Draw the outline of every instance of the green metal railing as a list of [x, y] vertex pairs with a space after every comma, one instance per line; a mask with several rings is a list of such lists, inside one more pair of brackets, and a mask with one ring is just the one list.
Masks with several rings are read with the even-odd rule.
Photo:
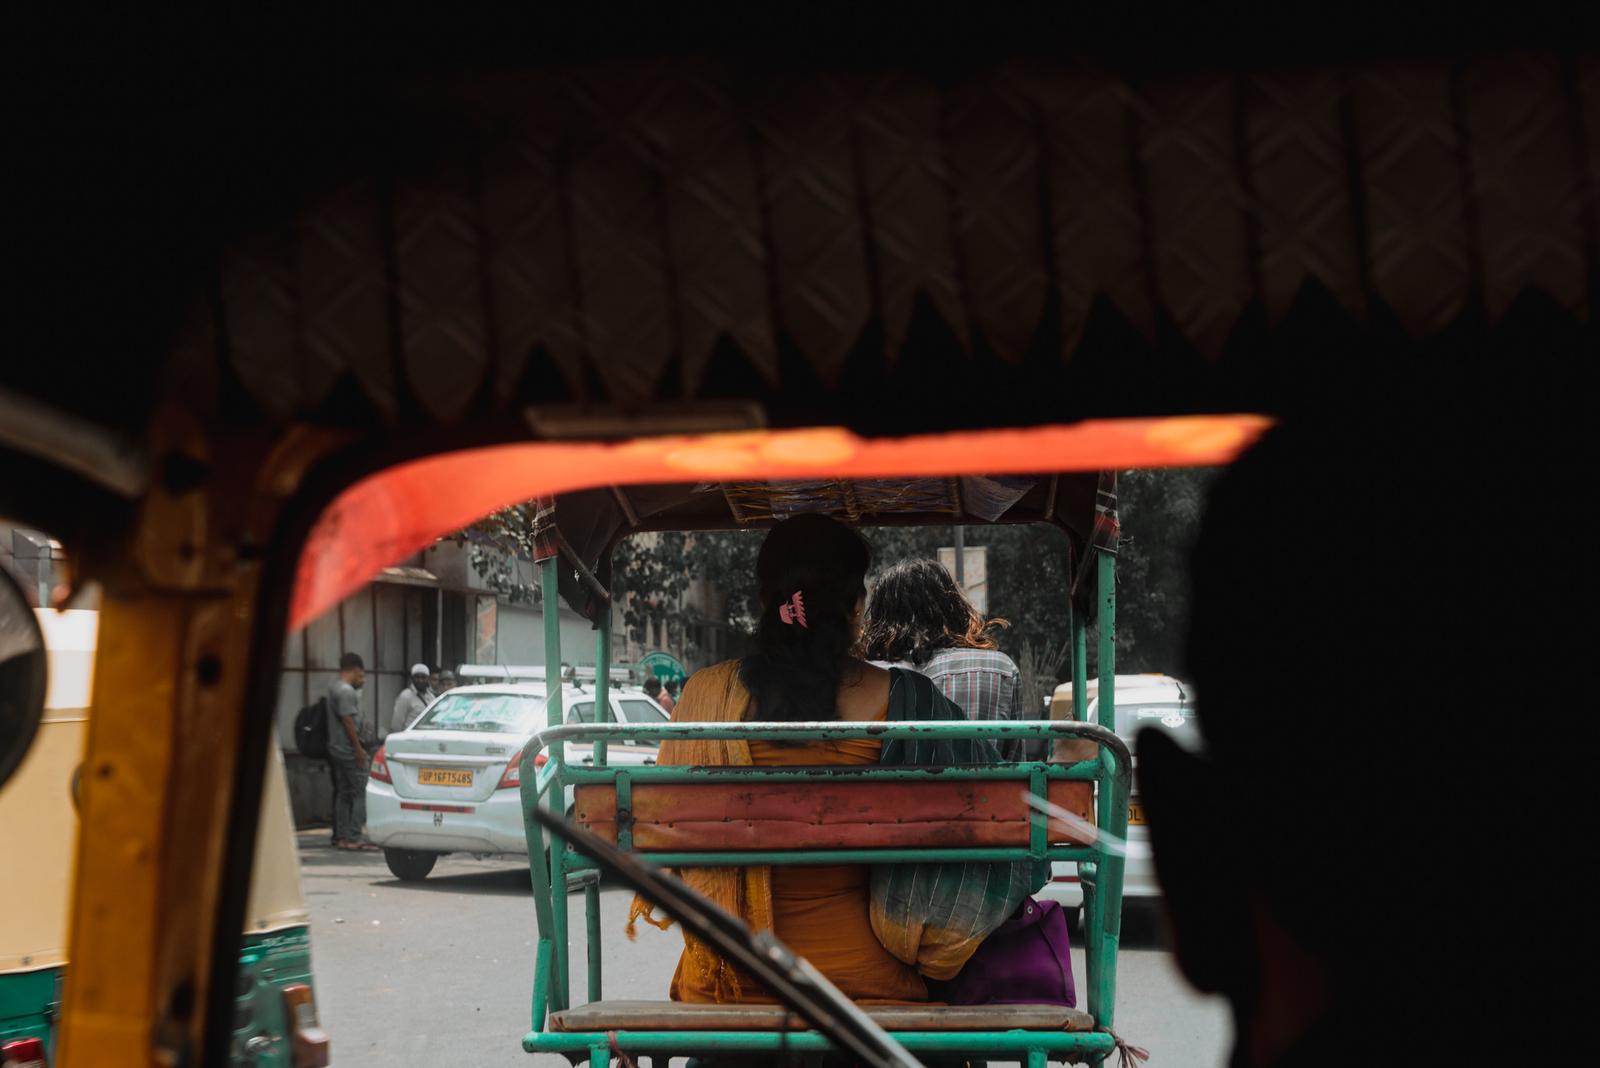
[[[558, 951], [568, 929], [565, 917], [567, 876], [593, 867], [589, 861], [550, 842], [550, 865], [545, 865], [545, 835], [527, 813], [537, 805], [560, 804], [566, 785], [609, 784], [616, 788], [618, 847], [631, 851], [631, 792], [636, 785], [703, 782], [891, 782], [960, 780], [1015, 781], [1020, 789], [1043, 798], [1051, 781], [1099, 783], [1099, 826], [1113, 842], [1125, 838], [1131, 763], [1126, 743], [1101, 725], [1064, 721], [827, 722], [771, 724], [568, 724], [545, 729], [531, 739], [522, 756], [522, 796], [539, 934], [532, 1012], [533, 1029], [523, 1042], [529, 1051], [576, 1052], [590, 1049], [594, 1035], [542, 1031], [548, 1014], [569, 1007], [566, 954]], [[674, 766], [565, 766], [562, 743], [628, 739], [655, 741], [691, 738], [706, 740], [749, 738], [802, 741], [933, 736], [947, 738], [1088, 738], [1100, 746], [1099, 758], [1071, 764], [1028, 762], [933, 769], [917, 767], [738, 768]], [[1112, 1027], [1122, 876], [1120, 855], [1102, 845], [1049, 845], [1044, 815], [1033, 819], [1027, 847], [651, 852], [651, 861], [666, 866], [940, 862], [951, 861], [1072, 861], [1094, 866], [1095, 878], [1085, 887], [1087, 912], [1088, 1011], [1101, 1029]], [[1110, 1050], [1109, 1036], [1097, 1033], [931, 1032], [895, 1035], [911, 1050], [1005, 1050], [1090, 1055]], [[776, 1049], [777, 1036], [755, 1032], [618, 1034], [631, 1050]], [[603, 995], [598, 969], [598, 895], [587, 893], [591, 1002]], [[791, 1034], [788, 1048], [824, 1048], [825, 1040], [812, 1035], [802, 1047]], [[537, 768], [538, 754], [549, 750], [550, 760]]]
[[[544, 1030], [550, 1014], [570, 1007], [568, 877], [593, 870], [594, 864], [556, 840], [548, 842], [531, 813], [536, 806], [563, 805], [567, 785], [608, 784], [616, 790], [617, 846], [632, 852], [632, 788], [641, 783], [902, 782], [954, 780], [1015, 781], [1021, 789], [1043, 800], [1052, 781], [1097, 783], [1098, 827], [1104, 836], [1094, 845], [1051, 845], [1046, 815], [1032, 812], [1028, 845], [1015, 847], [685, 851], [648, 853], [650, 861], [665, 866], [931, 863], [1032, 861], [1041, 876], [1053, 861], [1077, 861], [1084, 897], [1087, 1009], [1097, 1028], [1093, 1032], [999, 1031], [895, 1032], [892, 1036], [912, 1052], [1021, 1056], [1029, 1068], [1042, 1068], [1052, 1058], [1100, 1063], [1115, 1049], [1112, 1036], [1122, 904], [1123, 855], [1107, 844], [1125, 841], [1132, 762], [1126, 744], [1114, 734], [1115, 557], [1098, 550], [1099, 682], [1096, 723], [1087, 723], [1087, 623], [1076, 610], [1071, 620], [1074, 719], [1047, 721], [846, 722], [703, 724], [564, 723], [560, 687], [552, 684], [547, 728], [530, 739], [521, 756], [521, 793], [538, 933], [531, 1009], [532, 1029], [522, 1040], [525, 1051], [588, 1054], [592, 1066], [608, 1065], [612, 1049], [659, 1056], [712, 1051], [819, 1051], [834, 1048], [817, 1032], [690, 1031], [554, 1032]], [[1039, 761], [945, 768], [864, 766], [743, 768], [675, 766], [609, 766], [607, 741], [758, 738], [779, 741], [928, 737], [951, 738], [1087, 738], [1099, 746], [1097, 758], [1066, 765]], [[600, 897], [592, 876], [584, 884], [588, 1001], [602, 1000]], [[610, 635], [608, 617], [597, 630], [595, 701], [598, 721], [606, 716]], [[559, 616], [545, 611], [546, 664], [561, 665]], [[567, 766], [564, 742], [592, 741], [594, 766]], [[540, 561], [545, 606], [557, 604], [557, 558]], [[537, 758], [548, 750], [548, 761], [539, 768]]]

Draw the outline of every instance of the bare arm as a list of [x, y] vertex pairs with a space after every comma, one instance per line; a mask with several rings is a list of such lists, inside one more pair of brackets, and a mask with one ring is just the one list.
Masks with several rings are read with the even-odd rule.
[[351, 744], [358, 766], [366, 767], [369, 759], [360, 741], [354, 725], [354, 717], [341, 715], [339, 720]]

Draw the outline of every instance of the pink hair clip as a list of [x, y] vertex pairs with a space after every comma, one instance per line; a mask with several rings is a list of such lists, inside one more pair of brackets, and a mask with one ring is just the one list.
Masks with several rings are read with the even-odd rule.
[[793, 595], [789, 602], [782, 604], [779, 608], [779, 618], [785, 624], [792, 624], [797, 623], [803, 628], [808, 627], [805, 611], [802, 592], [797, 590]]

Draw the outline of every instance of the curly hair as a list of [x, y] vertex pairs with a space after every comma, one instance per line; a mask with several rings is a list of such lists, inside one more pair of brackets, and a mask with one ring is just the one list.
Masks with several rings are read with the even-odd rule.
[[[758, 555], [757, 574], [761, 611], [756, 638], [757, 650], [742, 659], [739, 677], [752, 696], [752, 716], [765, 721], [831, 720], [837, 718], [838, 691], [858, 649], [855, 609], [863, 596], [870, 555], [867, 544], [854, 530], [827, 516], [813, 513], [788, 519], [771, 529]], [[799, 592], [803, 599], [804, 622], [786, 622], [783, 610]]]
[[949, 648], [995, 649], [997, 645], [992, 630], [1010, 625], [1004, 618], [983, 619], [944, 566], [935, 560], [920, 558], [902, 561], [885, 570], [873, 585], [867, 611], [866, 646], [869, 659], [907, 662], [920, 667], [941, 650]]

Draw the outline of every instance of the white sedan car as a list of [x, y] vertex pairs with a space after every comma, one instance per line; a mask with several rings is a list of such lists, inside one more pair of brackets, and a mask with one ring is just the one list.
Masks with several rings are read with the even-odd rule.
[[[1115, 699], [1115, 732], [1132, 747], [1135, 734], [1147, 726], [1171, 733], [1182, 745], [1198, 744], [1194, 689], [1174, 678], [1163, 674], [1117, 675]], [[1123, 893], [1124, 900], [1153, 899], [1160, 895], [1136, 782], [1129, 796], [1127, 844]], [[1038, 895], [1061, 903], [1074, 917], [1083, 904], [1083, 895], [1075, 862], [1054, 862], [1051, 881]], [[1072, 719], [1072, 684], [1058, 686], [1051, 701], [1051, 719]], [[1088, 721], [1097, 722], [1098, 680], [1090, 679], [1086, 688]]]
[[[425, 879], [442, 853], [461, 852], [477, 855], [527, 855], [520, 800], [519, 759], [532, 734], [546, 725], [548, 697], [544, 682], [511, 682], [457, 687], [437, 699], [408, 729], [390, 734], [373, 757], [367, 788], [367, 834], [382, 848], [390, 870], [402, 881]], [[666, 712], [638, 688], [613, 686], [607, 690], [610, 722], [661, 723], [668, 719]], [[594, 692], [569, 685], [562, 688], [563, 715], [568, 723], [594, 721]], [[655, 763], [655, 743], [609, 743], [607, 763], [625, 765]], [[564, 755], [569, 766], [593, 763], [592, 745], [567, 742]], [[571, 808], [573, 787], [566, 787], [565, 806]], [[541, 767], [547, 758], [542, 752], [537, 759]]]

